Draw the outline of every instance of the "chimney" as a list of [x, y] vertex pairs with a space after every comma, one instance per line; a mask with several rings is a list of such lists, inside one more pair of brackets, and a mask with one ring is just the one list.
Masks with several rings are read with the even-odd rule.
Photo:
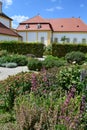
[[0, 13], [2, 13], [2, 2], [0, 0]]

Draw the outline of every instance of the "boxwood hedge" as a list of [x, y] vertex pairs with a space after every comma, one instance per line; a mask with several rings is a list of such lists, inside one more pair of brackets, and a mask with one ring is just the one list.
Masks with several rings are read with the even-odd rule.
[[37, 57], [42, 57], [43, 55], [44, 48], [44, 44], [40, 43], [27, 43], [23, 42], [11, 41], [2, 41], [4, 42], [0, 42], [0, 50], [7, 50], [8, 52], [21, 54], [25, 55], [28, 54], [32, 54], [36, 56]]

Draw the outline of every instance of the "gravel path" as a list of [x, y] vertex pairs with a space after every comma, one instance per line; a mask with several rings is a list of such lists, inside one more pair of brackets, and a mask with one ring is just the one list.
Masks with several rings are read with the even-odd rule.
[[21, 66], [23, 67], [19, 66], [21, 67], [12, 68], [8, 68], [0, 67], [0, 80], [3, 80], [12, 75], [16, 75], [17, 73], [24, 72], [28, 72], [28, 70], [27, 66]]

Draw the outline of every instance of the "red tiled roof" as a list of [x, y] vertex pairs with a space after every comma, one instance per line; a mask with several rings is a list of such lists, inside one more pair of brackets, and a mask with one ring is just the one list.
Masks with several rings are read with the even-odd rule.
[[[26, 23], [27, 24], [29, 24], [29, 28], [27, 30], [51, 30], [55, 32], [87, 32], [87, 25], [79, 18], [64, 18], [50, 19], [43, 19], [43, 18], [39, 16], [36, 16], [23, 22], [19, 24], [18, 28], [16, 29], [19, 30], [26, 30]], [[38, 23], [41, 24], [41, 28], [39, 29], [37, 29], [37, 25]]]
[[62, 18], [60, 19], [51, 19], [49, 20], [51, 25], [52, 25], [53, 29], [53, 31], [66, 32], [87, 32], [87, 25], [79, 18]]
[[30, 27], [26, 28], [26, 24], [22, 24], [18, 26], [17, 30], [36, 30], [34, 31], [41, 30], [47, 30], [45, 31], [51, 30], [50, 25], [48, 24], [40, 24], [41, 27], [38, 29], [38, 24], [29, 24], [29, 26]]
[[21, 36], [11, 29], [7, 27], [0, 22], [0, 34], [13, 36], [17, 37], [21, 37]]
[[44, 20], [41, 16], [37, 15], [37, 16], [31, 18], [21, 23], [48, 23], [49, 21], [45, 19]]

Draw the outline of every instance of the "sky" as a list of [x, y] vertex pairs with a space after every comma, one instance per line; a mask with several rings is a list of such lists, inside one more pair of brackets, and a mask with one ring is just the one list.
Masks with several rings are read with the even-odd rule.
[[77, 18], [80, 17], [87, 25], [87, 0], [0, 0], [1, 1], [3, 2], [3, 9], [2, 9], [5, 14], [13, 19], [13, 23], [12, 24], [13, 28], [16, 28], [20, 22], [25, 21], [25, 20], [33, 17], [37, 15], [39, 15], [43, 17], [44, 18], [69, 18], [73, 17]]

